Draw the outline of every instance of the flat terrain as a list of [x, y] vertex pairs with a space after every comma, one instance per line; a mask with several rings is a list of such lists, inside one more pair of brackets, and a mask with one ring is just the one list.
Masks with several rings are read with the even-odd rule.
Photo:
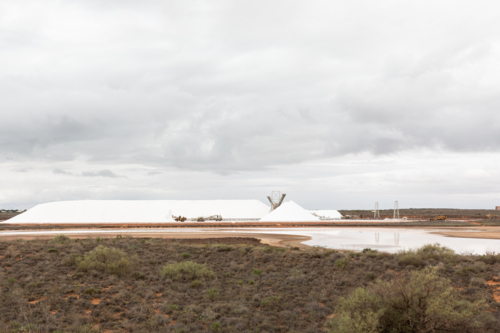
[[[400, 218], [404, 216], [410, 219], [420, 219], [427, 220], [443, 215], [450, 219], [457, 219], [461, 220], [466, 219], [478, 219], [476, 220], [488, 219], [487, 215], [491, 215], [492, 219], [500, 219], [500, 210], [468, 209], [458, 209], [436, 208], [410, 208], [408, 209], [399, 209]], [[372, 209], [368, 210], [338, 210], [344, 216], [362, 216], [362, 218], [373, 218], [374, 214]], [[380, 215], [381, 219], [388, 218], [393, 218], [394, 214], [393, 209], [380, 210]]]
[[[190, 239], [128, 238], [123, 237], [70, 239], [66, 236], [47, 239], [0, 241], [0, 332], [260, 332], [326, 332], [342, 297], [347, 297], [358, 287], [367, 286], [377, 279], [389, 281], [429, 266], [440, 267], [439, 276], [449, 278], [458, 296], [475, 303], [484, 299], [489, 320], [482, 332], [498, 332], [500, 303], [500, 257], [457, 256], [442, 258], [437, 255], [417, 258], [370, 251], [363, 253], [340, 252], [319, 248], [273, 247], [248, 237]], [[206, 268], [200, 276], [178, 273], [164, 266], [196, 265]], [[113, 266], [114, 259], [119, 259], [120, 264]], [[104, 252], [106, 248], [120, 253]]]

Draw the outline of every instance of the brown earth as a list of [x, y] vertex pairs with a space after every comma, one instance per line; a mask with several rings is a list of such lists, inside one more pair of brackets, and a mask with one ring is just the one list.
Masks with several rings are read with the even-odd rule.
[[461, 230], [457, 228], [454, 229], [452, 228], [446, 230], [435, 232], [431, 232], [433, 233], [449, 237], [466, 238], [470, 238], [493, 239], [500, 239], [500, 227], [471, 227], [466, 230]]

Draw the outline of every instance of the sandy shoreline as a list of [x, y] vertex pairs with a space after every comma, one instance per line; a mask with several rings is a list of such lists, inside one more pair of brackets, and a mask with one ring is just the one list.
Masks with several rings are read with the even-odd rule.
[[[131, 233], [109, 232], [92, 232], [84, 233], [72, 234], [65, 234], [67, 236], [73, 239], [77, 239], [89, 237], [96, 238], [96, 237], [109, 238], [113, 238], [119, 235], [137, 238], [154, 238], [177, 239], [194, 239], [217, 238], [250, 238], [248, 237], [259, 239], [262, 243], [274, 246], [308, 248], [309, 246], [301, 243], [311, 239], [311, 236], [275, 234], [255, 233], [243, 233], [233, 232], [229, 233], [225, 232], [187, 232], [165, 233], [155, 233], [143, 232]], [[0, 239], [9, 240], [22, 239], [26, 240], [39, 239], [46, 239], [53, 238], [54, 234], [40, 235], [33, 235], [28, 233], [25, 235], [0, 235]], [[64, 234], [65, 230], [61, 230], [60, 234]]]
[[464, 231], [462, 228], [446, 228], [446, 230], [435, 232], [430, 232], [432, 233], [442, 235], [447, 237], [466, 238], [470, 238], [493, 239], [500, 239], [500, 227], [471, 227]]

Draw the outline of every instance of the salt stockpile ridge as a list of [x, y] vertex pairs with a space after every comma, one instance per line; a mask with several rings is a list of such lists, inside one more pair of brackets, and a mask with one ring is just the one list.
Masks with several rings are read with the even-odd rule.
[[173, 222], [172, 215], [190, 218], [196, 218], [202, 216], [221, 215], [223, 219], [258, 219], [268, 214], [270, 207], [258, 200], [84, 200], [80, 201], [68, 201], [47, 203], [38, 205], [31, 209], [2, 223], [56, 223], [60, 224], [69, 223], [150, 223]]
[[273, 211], [267, 215], [263, 217], [260, 221], [265, 222], [277, 222], [281, 221], [284, 222], [288, 221], [292, 222], [303, 221], [320, 221], [320, 219], [309, 212], [294, 202], [290, 201], [284, 203]]
[[311, 210], [310, 213], [318, 217], [322, 220], [332, 220], [341, 219], [342, 217], [342, 215], [336, 210]]

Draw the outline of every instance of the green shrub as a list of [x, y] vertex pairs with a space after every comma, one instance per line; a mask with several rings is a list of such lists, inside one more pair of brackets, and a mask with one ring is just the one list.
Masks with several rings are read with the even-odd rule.
[[100, 245], [85, 255], [84, 255], [82, 259], [77, 259], [77, 269], [80, 271], [87, 272], [93, 270], [104, 272], [110, 274], [122, 275], [128, 273], [131, 269], [136, 258], [130, 258], [124, 251], [114, 248], [108, 248]]
[[440, 246], [439, 242], [434, 244], [428, 244], [416, 249], [405, 250], [398, 252], [399, 258], [399, 265], [412, 265], [416, 267], [421, 267], [425, 266], [425, 261], [432, 261], [448, 263], [453, 263], [457, 261], [457, 256], [455, 252], [451, 249], [446, 247]]
[[211, 330], [214, 332], [221, 332], [222, 328], [222, 325], [218, 322], [216, 322], [211, 325]]
[[344, 269], [348, 264], [348, 260], [346, 259], [340, 259], [338, 260], [337, 260], [335, 264], [337, 268], [342, 269]]
[[253, 274], [255, 276], [260, 276], [261, 274], [261, 270], [257, 269], [253, 269], [252, 275]]
[[204, 285], [203, 284], [201, 281], [197, 280], [196, 280], [192, 282], [191, 281], [190, 287], [193, 288], [199, 288]]
[[255, 282], [254, 280], [248, 280], [248, 284], [252, 285], [256, 283]]
[[28, 288], [31, 289], [38, 288], [43, 284], [39, 281], [32, 283], [28, 285]]
[[56, 253], [59, 251], [57, 249], [53, 248], [50, 249], [46, 252], [52, 253]]
[[177, 306], [172, 304], [167, 307], [171, 310], [177, 310], [180, 308]]
[[16, 279], [14, 278], [9, 277], [7, 280], [8, 280], [8, 282], [12, 284], [16, 282]]
[[233, 250], [233, 247], [223, 244], [217, 244], [213, 246], [215, 247], [213, 248], [217, 249], [218, 252], [228, 252]]
[[279, 252], [284, 252], [286, 250], [285, 248], [269, 246], [266, 246], [262, 248], [262, 251], [266, 253]]
[[438, 243], [433, 244], [429, 244], [425, 245], [418, 249], [417, 248], [417, 253], [421, 255], [424, 260], [431, 260], [445, 262], [452, 262], [456, 261], [457, 257], [455, 251], [449, 248], [442, 246]]
[[261, 307], [265, 307], [279, 303], [281, 300], [281, 298], [277, 296], [270, 296], [263, 299], [260, 304]]
[[68, 266], [72, 266], [77, 265], [79, 261], [83, 260], [84, 257], [81, 255], [73, 253], [69, 257], [66, 261], [65, 264]]
[[136, 272], [135, 271], [132, 275], [133, 278], [137, 280], [144, 280], [146, 277], [144, 273]]
[[470, 279], [470, 285], [474, 287], [484, 287], [486, 285], [486, 281], [482, 278], [474, 277]]
[[367, 272], [366, 274], [367, 278], [371, 280], [375, 280], [376, 276], [377, 275], [373, 272]]
[[488, 252], [484, 255], [480, 255], [478, 259], [483, 262], [490, 265], [493, 265], [499, 262], [500, 262], [500, 254], [497, 254], [493, 252]]
[[190, 280], [201, 279], [210, 280], [215, 278], [215, 273], [209, 269], [204, 265], [200, 264], [190, 261], [184, 261], [186, 262], [181, 262], [167, 265], [163, 267], [162, 271], [162, 275], [171, 279], [174, 281], [183, 280]]
[[479, 272], [475, 266], [461, 266], [456, 270], [456, 274], [464, 276], [468, 276], [471, 274], [475, 274]]
[[237, 282], [239, 285], [243, 285], [245, 283], [243, 282], [245, 281], [241, 280]]
[[338, 253], [338, 251], [336, 250], [329, 250], [325, 252], [324, 255], [327, 256], [331, 255], [332, 254]]
[[62, 234], [54, 237], [51, 241], [53, 243], [66, 243], [70, 241], [70, 238], [67, 236]]
[[411, 265], [417, 267], [421, 267], [425, 266], [425, 263], [423, 259], [419, 254], [413, 253], [408, 253], [399, 257], [398, 265], [402, 266], [406, 266]]
[[327, 323], [335, 332], [343, 333], [352, 332], [462, 332], [480, 332], [492, 320], [492, 316], [486, 312], [488, 306], [484, 300], [471, 302], [460, 297], [460, 293], [452, 288], [448, 279], [442, 278], [437, 275], [437, 268], [427, 268], [420, 271], [413, 271], [408, 274], [399, 276], [388, 282], [378, 281], [369, 288], [358, 288], [346, 299], [342, 298], [336, 310], [337, 316]]
[[348, 255], [349, 258], [351, 259], [356, 257], [360, 257], [362, 254], [358, 252], [349, 252]]
[[213, 301], [218, 297], [219, 293], [217, 288], [209, 288], [211, 289], [207, 289], [206, 292], [207, 298], [208, 298], [212, 301]]
[[373, 249], [369, 248], [366, 248], [362, 250], [362, 253], [366, 255], [367, 257], [374, 258], [378, 256], [379, 255], [378, 250]]
[[87, 289], [82, 293], [89, 295], [100, 294], [101, 294], [101, 290], [100, 289], [96, 289], [92, 287], [91, 287]]
[[185, 258], [186, 259], [190, 257], [190, 254], [188, 253], [184, 253], [182, 254], [183, 258]]

